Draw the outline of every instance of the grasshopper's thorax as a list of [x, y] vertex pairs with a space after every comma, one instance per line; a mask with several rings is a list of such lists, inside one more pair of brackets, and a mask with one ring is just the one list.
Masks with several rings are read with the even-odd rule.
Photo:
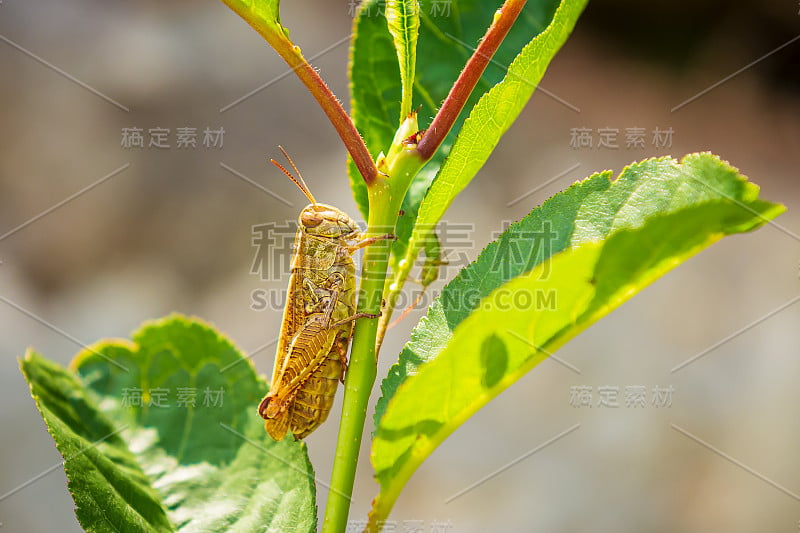
[[344, 237], [346, 239], [359, 233], [358, 227], [355, 221], [342, 211], [332, 206], [324, 204], [310, 204], [301, 211], [298, 221], [299, 225], [308, 233], [319, 237], [338, 238]]

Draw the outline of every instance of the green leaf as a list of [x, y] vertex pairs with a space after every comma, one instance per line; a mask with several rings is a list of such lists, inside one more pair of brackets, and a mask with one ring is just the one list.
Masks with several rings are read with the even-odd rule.
[[371, 457], [382, 489], [374, 504], [372, 519], [386, 517], [400, 490], [422, 461], [461, 423], [559, 347], [684, 260], [728, 234], [753, 230], [780, 214], [784, 207], [758, 200], [758, 188], [730, 166], [709, 154], [692, 154], [679, 163], [671, 158], [652, 159], [631, 165], [612, 183], [610, 172], [598, 173], [558, 194], [511, 227], [448, 285], [412, 334], [412, 338], [382, 386], [384, 397], [379, 402]]
[[[316, 527], [315, 490], [313, 475], [304, 444], [286, 439], [278, 444], [267, 437], [256, 408], [267, 387], [241, 352], [210, 326], [196, 320], [176, 315], [146, 324], [128, 341], [111, 341], [97, 344], [78, 354], [71, 365], [78, 377], [59, 371], [68, 380], [70, 393], [85, 400], [86, 404], [74, 418], [58, 417], [58, 426], [54, 426], [48, 414], [58, 409], [58, 398], [37, 401], [57, 443], [70, 431], [91, 442], [101, 430], [86, 433], [86, 420], [103, 419], [117, 432], [117, 444], [134, 466], [120, 466], [113, 477], [128, 481], [134, 469], [148, 494], [156, 494], [175, 531], [314, 531]], [[108, 526], [96, 525], [92, 530], [80, 516], [99, 522], [104, 515], [82, 510], [82, 502], [119, 492], [103, 479], [92, 485], [86, 481], [98, 476], [96, 467], [73, 470], [69, 486], [78, 507], [78, 516], [85, 528], [95, 531], [111, 531]], [[114, 521], [121, 530], [137, 530], [133, 521]], [[113, 466], [119, 461], [98, 446]], [[28, 378], [33, 390], [41, 382]], [[167, 524], [162, 530], [173, 531]]]
[[60, 366], [29, 350], [20, 362], [21, 369], [29, 385], [32, 396], [63, 459], [69, 489], [75, 501], [77, 518], [85, 531], [120, 531], [116, 527], [121, 524], [130, 532], [173, 531], [164, 506], [120, 434], [125, 425], [117, 425], [100, 412], [96, 404], [87, 394], [82, 383]]
[[398, 125], [412, 110], [412, 103], [416, 64], [416, 49], [420, 24], [419, 13], [419, 0], [389, 0], [386, 4], [386, 17], [389, 31], [392, 37], [397, 56], [400, 71], [401, 87], [401, 99], [400, 116], [397, 121]]
[[221, 0], [235, 12], [239, 13], [248, 23], [255, 28], [260, 27], [265, 27], [272, 31], [280, 31], [281, 34], [288, 36], [288, 30], [282, 27], [280, 19], [280, 0]]
[[526, 104], [544, 74], [549, 63], [567, 39], [588, 0], [562, 1], [548, 27], [529, 41], [511, 64], [505, 77], [480, 98], [464, 123], [447, 158], [419, 206], [416, 222], [405, 253], [406, 264], [413, 264], [420, 250], [455, 197], [467, 186], [487, 160], [502, 136], [513, 123]]
[[[350, 66], [352, 116], [372, 155], [388, 150], [396, 130], [402, 97], [400, 69], [392, 37], [388, 29], [383, 10], [384, 0], [364, 0], [355, 19]], [[491, 23], [496, 9], [502, 4], [498, 1], [460, 0], [445, 3], [438, 0], [421, 0], [418, 7], [421, 20], [417, 51], [417, 63], [413, 99], [416, 105], [421, 105], [420, 128], [426, 128], [463, 68], [472, 51]], [[494, 57], [494, 63], [487, 68], [454, 127], [435, 156], [417, 176], [403, 203], [404, 216], [399, 219], [397, 230], [398, 239], [393, 246], [393, 256], [402, 257], [420, 202], [452, 144], [464, 118], [481, 95], [503, 78], [506, 68], [529, 40], [547, 27], [558, 4], [558, 0], [530, 0]], [[364, 217], [368, 215], [366, 186], [351, 161], [348, 170], [355, 199]]]

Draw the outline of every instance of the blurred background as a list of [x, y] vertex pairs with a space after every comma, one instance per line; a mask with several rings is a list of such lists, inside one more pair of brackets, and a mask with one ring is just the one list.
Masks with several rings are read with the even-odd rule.
[[[396, 531], [523, 531], [706, 532], [797, 531], [800, 527], [800, 386], [800, 317], [798, 269], [800, 258], [800, 5], [795, 0], [751, 2], [606, 0], [591, 2], [572, 37], [553, 62], [534, 97], [478, 177], [446, 214], [447, 223], [472, 228], [449, 252], [451, 257], [471, 259], [505, 226], [553, 194], [597, 170], [615, 169], [645, 157], [709, 150], [729, 161], [761, 186], [763, 198], [784, 203], [790, 211], [755, 233], [727, 238], [675, 270], [563, 348], [558, 354], [581, 374], [547, 360], [455, 432], [415, 474], [391, 516]], [[0, 444], [0, 530], [80, 532], [57, 451], [29, 394], [16, 362], [28, 346], [65, 365], [83, 344], [107, 337], [127, 337], [142, 321], [177, 311], [210, 320], [249, 353], [270, 342], [279, 330], [280, 307], [255, 305], [254, 293], [284, 288], [287, 277], [269, 280], [254, 273], [253, 225], [292, 222], [306, 199], [267, 162], [282, 144], [294, 157], [316, 197], [357, 216], [344, 173], [344, 148], [309, 95], [262, 40], [220, 2], [2, 0], [0, 8]], [[326, 51], [313, 62], [338, 96], [347, 101], [346, 64], [351, 2], [284, 2], [282, 19], [309, 58]], [[306, 440], [319, 480], [329, 480], [337, 424], [328, 422]], [[364, 446], [351, 517], [362, 520], [376, 491]], [[422, 312], [417, 310], [387, 336], [378, 376], [384, 375]], [[634, 387], [672, 391], [670, 404], [625, 409], [623, 394]], [[259, 373], [271, 373], [274, 347], [253, 357]], [[178, 128], [195, 128], [196, 148], [177, 147]], [[598, 407], [601, 390], [619, 390], [620, 408]], [[625, 147], [626, 132], [645, 130], [644, 147]], [[132, 127], [144, 131], [144, 148], [124, 146]], [[577, 391], [592, 393], [592, 408], [575, 401]], [[573, 143], [577, 131], [592, 139], [591, 149]], [[169, 131], [161, 149], [148, 143], [164, 129]], [[317, 498], [322, 512], [327, 494], [322, 487]], [[51, 469], [22, 489], [14, 489]]]

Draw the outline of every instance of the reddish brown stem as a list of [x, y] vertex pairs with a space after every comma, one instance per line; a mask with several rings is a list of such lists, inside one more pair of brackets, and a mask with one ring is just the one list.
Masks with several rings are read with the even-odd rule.
[[242, 0], [224, 0], [222, 1], [238, 14], [260, 34], [283, 59], [311, 93], [329, 119], [344, 143], [366, 183], [369, 187], [377, 178], [377, 169], [362, 138], [358, 132], [352, 120], [325, 82], [303, 56], [299, 48], [290, 41], [278, 22], [262, 17], [260, 12]]
[[299, 69], [295, 71], [300, 79], [314, 96], [341, 138], [368, 187], [378, 175], [378, 171], [361, 136], [339, 100], [313, 67], [305, 61]]
[[329, 119], [344, 143], [368, 187], [377, 178], [377, 170], [374, 162], [363, 140], [351, 119], [340, 102], [314, 68], [304, 60], [299, 66], [293, 67], [297, 76], [307, 87]]
[[430, 159], [434, 154], [452, 127], [489, 62], [507, 35], [528, 0], [506, 0], [498, 12], [483, 38], [465, 66], [431, 124], [426, 131], [417, 147], [417, 151], [424, 160]]

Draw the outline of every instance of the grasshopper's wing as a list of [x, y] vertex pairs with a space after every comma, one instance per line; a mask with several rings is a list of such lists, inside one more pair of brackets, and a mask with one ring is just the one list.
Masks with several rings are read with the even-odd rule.
[[[286, 359], [287, 363], [282, 372], [278, 395], [285, 397], [294, 396], [299, 388], [309, 379], [312, 374], [328, 356], [336, 336], [337, 330], [331, 328], [317, 320], [312, 320], [297, 333], [290, 346]], [[276, 414], [275, 408], [267, 410], [266, 415]]]
[[297, 331], [302, 327], [306, 320], [304, 308], [303, 287], [304, 272], [297, 260], [304, 247], [304, 232], [300, 227], [297, 232], [293, 246], [293, 258], [291, 268], [291, 273], [286, 296], [286, 301], [282, 317], [280, 333], [278, 339], [271, 387], [271, 391], [280, 381], [280, 376], [285, 365], [289, 346]]
[[341, 246], [329, 239], [325, 239], [306, 233], [302, 228], [298, 228], [294, 242], [291, 269], [291, 273], [277, 347], [272, 382], [273, 387], [281, 380], [281, 374], [285, 368], [290, 345], [297, 333], [308, 321], [305, 305], [308, 297], [305, 287], [307, 277], [313, 280], [320, 277], [319, 273], [326, 273], [333, 265], [338, 257], [337, 253]]
[[302, 251], [304, 234], [302, 228], [298, 228], [293, 246], [291, 272], [277, 346], [272, 378], [269, 391], [259, 406], [259, 414], [266, 419], [265, 426], [267, 433], [276, 441], [282, 440], [288, 429], [290, 417], [289, 411], [285, 409], [271, 418], [266, 418], [266, 410], [271, 406], [275, 406], [278, 400], [277, 396], [281, 391], [282, 375], [287, 364], [289, 347], [293, 338], [305, 322], [304, 299], [302, 294], [303, 278], [303, 268], [297, 268], [298, 251]]
[[285, 436], [293, 418], [294, 400], [302, 386], [310, 379], [313, 373], [327, 358], [336, 336], [336, 330], [329, 328], [317, 320], [313, 320], [301, 329], [292, 341], [285, 359], [285, 364], [281, 371], [279, 382], [272, 385], [274, 389], [264, 399], [259, 408], [259, 412], [265, 419], [265, 428], [268, 434], [275, 440], [279, 441]]

